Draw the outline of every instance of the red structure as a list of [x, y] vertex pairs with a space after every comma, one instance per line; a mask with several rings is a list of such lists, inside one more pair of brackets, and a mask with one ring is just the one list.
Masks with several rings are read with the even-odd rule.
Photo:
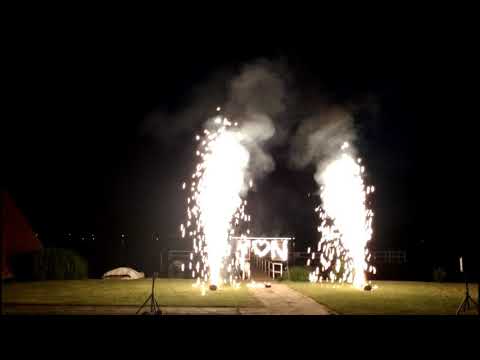
[[11, 196], [6, 192], [1, 192], [1, 215], [0, 224], [2, 256], [2, 279], [10, 278], [14, 276], [10, 266], [10, 260], [12, 256], [21, 253], [41, 250], [42, 244], [34, 233], [30, 225], [25, 217], [15, 203]]

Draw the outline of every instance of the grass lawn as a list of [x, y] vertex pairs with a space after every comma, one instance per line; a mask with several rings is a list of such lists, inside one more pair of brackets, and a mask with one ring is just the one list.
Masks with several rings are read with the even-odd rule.
[[[4, 284], [2, 298], [3, 304], [45, 304], [68, 305], [131, 305], [140, 306], [151, 293], [151, 279], [127, 280], [91, 280], [43, 281], [45, 282], [11, 283]], [[155, 283], [155, 296], [160, 306], [197, 306], [220, 307], [258, 307], [262, 306], [248, 291], [244, 285], [239, 290], [227, 287], [214, 291], [207, 291], [205, 296], [201, 295], [200, 289], [192, 287], [193, 281], [186, 279], [157, 279]]]
[[[454, 315], [464, 298], [465, 292], [465, 284], [456, 283], [403, 282], [397, 281], [377, 281], [372, 283], [379, 287], [372, 291], [362, 291], [347, 285], [337, 285], [335, 289], [332, 284], [317, 284], [298, 282], [284, 282], [290, 287], [341, 314], [349, 314], [362, 315], [367, 314], [390, 315]], [[470, 286], [470, 295], [477, 301], [478, 286], [475, 284]], [[477, 314], [472, 309], [468, 314]]]

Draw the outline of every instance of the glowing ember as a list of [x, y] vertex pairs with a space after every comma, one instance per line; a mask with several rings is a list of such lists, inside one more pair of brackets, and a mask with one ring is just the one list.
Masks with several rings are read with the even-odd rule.
[[310, 281], [315, 282], [323, 279], [327, 280], [352, 283], [356, 288], [363, 288], [366, 283], [365, 271], [375, 272], [375, 268], [367, 263], [371, 257], [366, 246], [372, 235], [371, 222], [374, 213], [366, 207], [366, 195], [373, 193], [374, 186], [365, 188], [362, 176], [365, 168], [359, 165], [360, 159], [356, 161], [347, 151], [349, 144], [344, 142], [341, 155], [330, 163], [322, 172], [316, 174], [316, 181], [323, 184], [321, 188], [322, 209], [317, 208], [322, 223], [317, 230], [322, 234], [318, 245], [319, 253], [318, 257], [313, 256], [306, 262], [310, 265], [311, 260], [318, 259], [318, 266], [316, 271], [310, 274]]
[[186, 227], [182, 224], [180, 230], [183, 238], [188, 228], [192, 230], [188, 233], [193, 241], [194, 254], [190, 255], [197, 260], [195, 269], [192, 273], [192, 277], [199, 276], [202, 283], [202, 293], [205, 288], [204, 283], [210, 281], [210, 289], [216, 288], [227, 282], [235, 286], [237, 262], [231, 260], [235, 254], [229, 241], [240, 221], [244, 221], [250, 219], [245, 213], [246, 201], [241, 200], [242, 193], [253, 184], [246, 179], [246, 172], [249, 161], [249, 152], [242, 144], [238, 131], [229, 127], [233, 125], [225, 118], [218, 116], [213, 119], [216, 128], [214, 132], [205, 129], [202, 141], [199, 136], [196, 137], [200, 144], [197, 154], [200, 159], [192, 176], [190, 189], [192, 194], [187, 200], [187, 213], [188, 219]]
[[247, 287], [252, 288], [264, 288], [265, 286], [264, 284], [260, 283], [258, 283], [252, 280], [252, 281], [247, 284]]

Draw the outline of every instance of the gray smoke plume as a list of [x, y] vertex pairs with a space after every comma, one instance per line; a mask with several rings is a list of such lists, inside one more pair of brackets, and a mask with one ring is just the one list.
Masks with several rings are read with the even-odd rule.
[[267, 142], [276, 134], [275, 119], [285, 111], [285, 105], [286, 91], [284, 79], [280, 76], [279, 65], [263, 60], [245, 66], [239, 76], [232, 80], [230, 88], [229, 100], [224, 108], [226, 113], [241, 124], [241, 132], [244, 137], [243, 143], [249, 150], [251, 157], [249, 169], [251, 177], [258, 178], [274, 170], [274, 160], [266, 149]]
[[242, 134], [244, 138], [243, 142], [250, 152], [250, 176], [256, 178], [260, 177], [273, 170], [275, 166], [272, 158], [267, 151], [268, 141], [272, 139], [276, 133], [275, 121], [285, 110], [286, 87], [284, 78], [287, 70], [280, 62], [276, 63], [261, 59], [242, 67], [240, 72], [236, 74], [230, 70], [225, 70], [214, 75], [209, 81], [194, 89], [190, 104], [183, 110], [172, 115], [161, 111], [155, 111], [146, 118], [142, 128], [142, 134], [147, 135], [159, 136], [162, 141], [167, 144], [182, 135], [190, 132], [194, 129], [199, 129], [202, 123], [205, 127], [205, 119], [214, 117], [217, 106], [221, 107], [221, 115], [226, 117], [230, 120], [239, 123]]
[[284, 68], [280, 64], [276, 64], [265, 60], [258, 60], [257, 62], [244, 66], [240, 74], [231, 81], [230, 88], [229, 100], [225, 107], [227, 112], [235, 116], [244, 114], [244, 115], [256, 113], [265, 115], [272, 118], [285, 111], [285, 87], [284, 80], [280, 75], [280, 71], [285, 72]]
[[344, 108], [337, 106], [326, 106], [316, 114], [302, 121], [292, 141], [290, 157], [290, 161], [293, 166], [297, 168], [303, 168], [310, 164], [316, 165], [316, 172], [315, 179], [319, 180], [318, 174], [320, 174], [330, 159], [338, 155], [342, 145], [345, 142], [349, 142], [351, 153], [354, 154], [352, 143], [356, 138], [353, 117], [349, 111]]

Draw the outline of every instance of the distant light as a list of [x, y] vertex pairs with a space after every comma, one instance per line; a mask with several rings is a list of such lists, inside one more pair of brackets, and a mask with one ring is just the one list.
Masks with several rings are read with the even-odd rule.
[[221, 109], [222, 108], [218, 107], [217, 106], [216, 111], [220, 111]]

